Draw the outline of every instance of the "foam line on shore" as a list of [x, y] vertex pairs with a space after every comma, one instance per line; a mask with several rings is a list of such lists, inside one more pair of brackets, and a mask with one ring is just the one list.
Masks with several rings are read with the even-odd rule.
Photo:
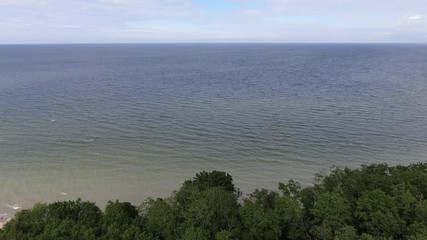
[[0, 217], [0, 229], [2, 229], [5, 224], [9, 222], [12, 218], [13, 216], [9, 214], [1, 214]]

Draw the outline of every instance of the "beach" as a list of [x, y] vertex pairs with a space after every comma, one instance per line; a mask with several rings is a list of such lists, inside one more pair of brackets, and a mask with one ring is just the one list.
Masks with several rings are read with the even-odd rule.
[[0, 215], [0, 229], [2, 229], [4, 225], [10, 221], [11, 219], [12, 221], [12, 216], [8, 214], [2, 214], [4, 215]]

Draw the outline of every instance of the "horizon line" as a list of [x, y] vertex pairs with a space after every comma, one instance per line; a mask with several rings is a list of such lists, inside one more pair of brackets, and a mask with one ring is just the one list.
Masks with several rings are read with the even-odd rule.
[[322, 44], [334, 44], [341, 45], [350, 44], [371, 45], [375, 44], [382, 45], [420, 45], [427, 44], [427, 42], [80, 42], [82, 43], [76, 42], [63, 42], [65, 43], [57, 42], [53, 42], [51, 43], [47, 42], [45, 43], [0, 43], [0, 46], [9, 45], [134, 45], [153, 44], [157, 44], [161, 45], [166, 44], [188, 45], [193, 44], [288, 44], [292, 45], [317, 44], [321, 45]]

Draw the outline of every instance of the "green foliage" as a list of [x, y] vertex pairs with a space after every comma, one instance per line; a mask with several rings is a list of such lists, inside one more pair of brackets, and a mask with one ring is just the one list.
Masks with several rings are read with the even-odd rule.
[[190, 227], [186, 229], [181, 239], [184, 240], [208, 240], [209, 238], [209, 236], [205, 229], [197, 227]]
[[329, 229], [333, 232], [345, 226], [350, 222], [351, 218], [351, 211], [350, 206], [346, 200], [342, 197], [336, 193], [330, 193], [326, 192], [319, 195], [317, 200], [314, 205], [311, 211], [313, 215], [313, 219], [314, 225], [321, 225], [321, 226]]
[[232, 176], [224, 172], [216, 171], [208, 172], [204, 171], [199, 173], [198, 173], [193, 180], [187, 181], [184, 184], [184, 186], [188, 185], [192, 185], [196, 187], [201, 191], [216, 187], [220, 187], [227, 191], [231, 192], [235, 192], [236, 190], [235, 185], [234, 187]]
[[48, 205], [44, 204], [36, 204], [32, 209], [19, 212], [15, 217], [2, 231], [1, 238], [8, 239], [77, 239], [97, 239], [100, 235], [100, 220], [102, 215], [101, 211], [94, 203], [79, 201], [60, 202], [56, 202]]
[[427, 199], [422, 201], [421, 201], [416, 204], [415, 209], [415, 221], [417, 221], [427, 226]]
[[277, 214], [274, 210], [269, 208], [265, 208], [260, 204], [247, 200], [244, 205], [240, 210], [240, 214], [242, 219], [243, 224], [242, 239], [245, 240], [269, 240], [278, 239], [281, 233], [280, 222], [279, 216]]
[[201, 236], [200, 228], [203, 230], [203, 236], [207, 236], [208, 239], [214, 239], [217, 233], [226, 231], [232, 234], [237, 233], [240, 226], [239, 214], [238, 191], [235, 187], [232, 179], [230, 175], [223, 172], [214, 171], [212, 172], [204, 172], [197, 174], [195, 178], [184, 183], [180, 190], [167, 199], [147, 200], [141, 207], [141, 214], [146, 226], [147, 230], [162, 239], [190, 239], [194, 236]]
[[215, 238], [215, 240], [233, 240], [236, 238], [233, 238], [233, 234], [231, 232], [224, 230], [221, 231], [216, 233]]
[[186, 225], [198, 227], [205, 229], [210, 236], [214, 236], [218, 232], [224, 230], [232, 231], [240, 225], [238, 221], [239, 215], [239, 206], [236, 195], [231, 192], [219, 187], [213, 187], [197, 194], [191, 202], [188, 210], [183, 213], [186, 223]]
[[142, 233], [141, 229], [142, 223], [138, 215], [138, 211], [136, 207], [132, 205], [128, 202], [115, 202], [109, 201], [104, 212], [102, 220], [103, 233], [104, 231], [103, 238], [106, 239], [138, 239]]
[[192, 179], [185, 182], [180, 189], [168, 198], [148, 199], [138, 208], [127, 202], [109, 202], [103, 212], [93, 203], [80, 200], [47, 204], [40, 203], [29, 209], [18, 212], [13, 219], [0, 230], [0, 240], [30, 239], [43, 240], [57, 239], [70, 240], [76, 239], [159, 240], [204, 240], [250, 240], [255, 239], [270, 240], [309, 240], [313, 239], [334, 240], [390, 240], [399, 239], [416, 240], [427, 239], [427, 163], [418, 163], [407, 166], [390, 167], [385, 164], [364, 165], [358, 169], [334, 169], [329, 175], [318, 175], [318, 182], [312, 186], [302, 188], [299, 183], [292, 180], [285, 184], [280, 182], [278, 192], [263, 189], [257, 190], [240, 200], [241, 195], [229, 174], [217, 171], [199, 173]]
[[381, 190], [374, 190], [370, 191], [364, 192], [357, 202], [357, 206], [355, 216], [360, 220], [360, 224], [364, 230], [371, 235], [380, 237], [381, 236], [389, 237], [394, 236], [398, 233], [399, 230], [400, 220], [397, 214], [397, 210], [393, 198]]
[[183, 208], [183, 210], [191, 204], [191, 202], [199, 192], [203, 192], [212, 188], [221, 188], [226, 191], [237, 194], [239, 193], [237, 188], [234, 186], [232, 176], [224, 172], [216, 171], [208, 172], [204, 171], [199, 173], [191, 180], [185, 181], [181, 188], [174, 197], [178, 207]]
[[169, 202], [160, 198], [156, 200], [149, 199], [140, 206], [141, 210], [144, 221], [148, 232], [153, 233], [154, 236], [157, 236], [161, 239], [176, 239], [176, 236], [180, 236], [179, 229], [179, 225], [181, 221], [182, 223], [182, 218], [176, 208]]
[[304, 223], [304, 210], [302, 209], [300, 201], [297, 199], [285, 196], [280, 196], [276, 201], [275, 208], [274, 210], [277, 215], [279, 219], [279, 225], [281, 229], [281, 235], [280, 239], [285, 239], [294, 240], [303, 238], [306, 231]]
[[137, 208], [130, 203], [128, 202], [122, 202], [122, 203], [117, 201], [115, 202], [109, 201], [106, 207], [104, 217], [103, 215], [105, 224], [109, 225], [113, 224], [126, 225], [130, 224], [138, 215], [138, 211]]
[[409, 237], [409, 240], [423, 240], [427, 239], [427, 227], [425, 226], [423, 227], [421, 227], [416, 233]]
[[359, 238], [359, 237], [355, 228], [351, 226], [345, 226], [336, 231], [335, 237], [334, 240], [358, 240]]
[[275, 205], [279, 195], [277, 192], [269, 191], [265, 189], [260, 189], [262, 190], [256, 189], [254, 193], [249, 194], [249, 198], [248, 199], [258, 205], [260, 205], [264, 208], [271, 208], [271, 209], [275, 208]]
[[291, 179], [291, 180], [288, 181], [288, 184], [280, 183], [279, 184], [279, 189], [283, 194], [284, 196], [288, 197], [292, 197], [296, 198], [299, 197], [301, 189], [301, 185], [297, 182]]

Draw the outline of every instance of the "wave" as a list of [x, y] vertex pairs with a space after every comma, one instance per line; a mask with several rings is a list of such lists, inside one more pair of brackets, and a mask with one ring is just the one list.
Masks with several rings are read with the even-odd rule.
[[22, 209], [22, 205], [18, 204], [15, 204], [11, 205], [7, 204], [7, 206], [15, 210], [17, 210]]

